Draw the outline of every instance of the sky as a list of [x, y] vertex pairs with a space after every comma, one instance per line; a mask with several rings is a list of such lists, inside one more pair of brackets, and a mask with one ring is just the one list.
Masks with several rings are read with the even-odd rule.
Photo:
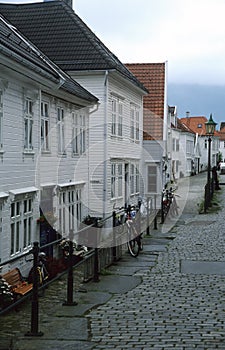
[[[213, 85], [220, 86], [225, 90], [225, 24], [224, 20], [225, 10], [225, 0], [112, 0], [73, 0], [73, 9], [109, 49], [124, 63], [146, 63], [167, 62], [169, 84], [184, 84]], [[22, 3], [38, 2], [42, 0], [0, 0], [6, 3]]]

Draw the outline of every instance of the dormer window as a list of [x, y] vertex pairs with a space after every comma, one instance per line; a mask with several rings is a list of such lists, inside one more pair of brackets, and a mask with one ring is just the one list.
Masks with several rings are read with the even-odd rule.
[[202, 128], [202, 124], [200, 122], [197, 126], [198, 128]]

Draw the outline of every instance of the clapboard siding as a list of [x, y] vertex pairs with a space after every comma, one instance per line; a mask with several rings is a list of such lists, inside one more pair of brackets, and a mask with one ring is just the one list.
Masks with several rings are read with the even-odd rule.
[[[142, 130], [143, 120], [142, 93], [138, 91], [124, 80], [120, 79], [109, 72], [90, 75], [86, 75], [81, 72], [77, 72], [74, 77], [79, 83], [99, 98], [99, 108], [90, 117], [90, 155], [89, 159], [90, 175], [90, 211], [95, 212], [104, 213], [106, 216], [112, 212], [115, 201], [111, 201], [111, 162], [116, 159], [123, 163], [123, 181], [125, 176], [124, 171], [125, 163], [130, 163], [135, 162], [140, 165], [142, 150]], [[123, 103], [123, 134], [122, 138], [112, 137], [111, 132], [111, 123], [112, 113], [111, 106], [112, 96], [120, 96]], [[140, 143], [134, 143], [130, 138], [130, 108], [131, 102], [140, 108]], [[123, 187], [123, 198], [118, 198], [116, 205], [124, 205], [124, 194], [125, 189]], [[132, 199], [136, 201], [137, 197]]]

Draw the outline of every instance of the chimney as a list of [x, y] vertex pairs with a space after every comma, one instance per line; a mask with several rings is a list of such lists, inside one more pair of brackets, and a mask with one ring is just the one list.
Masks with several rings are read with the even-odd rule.
[[[66, 3], [66, 4], [72, 8], [72, 4], [73, 0], [60, 0], [62, 1]], [[44, 0], [44, 2], [49, 2], [54, 1], [56, 0]]]
[[190, 112], [188, 110], [186, 113], [186, 118], [189, 118], [190, 116]]

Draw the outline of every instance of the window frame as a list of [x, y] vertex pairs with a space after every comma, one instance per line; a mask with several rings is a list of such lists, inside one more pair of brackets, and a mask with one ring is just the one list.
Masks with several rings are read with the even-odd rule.
[[76, 156], [76, 155], [79, 156], [86, 153], [87, 141], [87, 118], [86, 114], [80, 114], [72, 112], [72, 154]]
[[15, 199], [11, 202], [10, 211], [10, 256], [14, 256], [21, 253], [21, 252], [26, 251], [31, 248], [32, 244], [33, 230], [33, 226], [34, 220], [33, 213], [34, 203], [33, 198], [25, 195]]
[[80, 225], [82, 218], [83, 211], [82, 202], [82, 191], [81, 187], [75, 186], [69, 188], [67, 187], [59, 189], [58, 200], [58, 215], [59, 219], [58, 224], [58, 230], [62, 235], [67, 236], [70, 230], [73, 230], [73, 233], [77, 231]]
[[[157, 193], [157, 165], [153, 164], [148, 164], [147, 167], [147, 193]], [[150, 168], [154, 168], [154, 172], [149, 172]], [[152, 179], [153, 177], [154, 182], [152, 183], [150, 183], [150, 179]]]
[[140, 142], [140, 107], [132, 103], [130, 105], [130, 137], [131, 141], [138, 143]]
[[24, 151], [27, 152], [33, 151], [33, 102], [31, 98], [27, 97], [25, 99], [24, 105], [25, 103], [24, 110]]
[[115, 96], [112, 96], [111, 105], [111, 136], [121, 138], [123, 137], [123, 99], [119, 97]]
[[65, 151], [65, 111], [63, 107], [59, 106], [57, 108], [57, 129], [58, 147], [58, 152], [59, 154], [63, 154], [67, 153]]
[[49, 134], [50, 126], [50, 115], [49, 111], [50, 107], [49, 102], [47, 102], [43, 100], [42, 102], [41, 100], [41, 136], [41, 146], [42, 152], [50, 152], [50, 138]]

